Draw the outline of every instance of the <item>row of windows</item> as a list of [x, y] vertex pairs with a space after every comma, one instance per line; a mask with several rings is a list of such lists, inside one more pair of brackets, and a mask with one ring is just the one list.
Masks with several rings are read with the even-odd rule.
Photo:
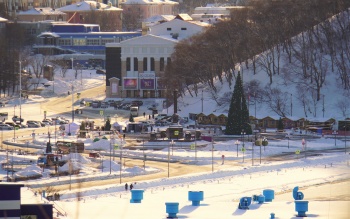
[[[73, 45], [77, 46], [94, 45], [104, 45], [107, 43], [109, 43], [120, 42], [120, 38], [102, 39], [100, 44], [100, 39], [96, 38], [95, 39], [87, 38], [89, 39], [83, 38], [74, 38], [73, 41]], [[58, 45], [71, 45], [71, 39], [58, 39]], [[125, 39], [127, 39], [126, 37]], [[124, 38], [123, 39], [124, 41]]]
[[[187, 30], [187, 28], [186, 27], [182, 27], [181, 30]], [[167, 28], [167, 31], [171, 31], [173, 29], [171, 28]]]
[[[155, 60], [152, 56], [150, 59], [150, 69], [148, 69], [147, 60], [149, 58], [145, 57], [143, 59], [143, 70], [146, 71], [155, 71]], [[133, 60], [133, 69], [134, 71], [138, 71], [138, 58], [134, 57]], [[164, 71], [165, 69], [165, 58], [161, 57], [163, 58], [160, 58], [160, 71]], [[129, 56], [126, 60], [126, 70], [129, 71], [131, 70], [131, 59]], [[167, 63], [170, 63], [171, 59], [169, 58], [167, 58]]]

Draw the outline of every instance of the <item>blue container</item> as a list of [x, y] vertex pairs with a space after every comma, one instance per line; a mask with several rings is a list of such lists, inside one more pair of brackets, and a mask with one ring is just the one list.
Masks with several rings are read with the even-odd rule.
[[293, 198], [296, 200], [303, 200], [304, 196], [302, 192], [298, 192], [298, 188], [299, 189], [297, 185], [293, 190]]
[[308, 210], [308, 201], [302, 200], [296, 200], [295, 203], [295, 211], [299, 212], [298, 213], [297, 217], [306, 217], [306, 213]]
[[265, 202], [272, 202], [272, 201], [274, 198], [274, 190], [268, 189], [264, 190], [263, 189], [263, 194], [265, 197]]
[[259, 204], [263, 204], [265, 201], [265, 196], [263, 195], [259, 195], [257, 198]]
[[271, 213], [270, 215], [270, 219], [275, 219], [275, 213]]
[[189, 191], [188, 194], [188, 200], [191, 201], [192, 201], [192, 206], [198, 206], [200, 205], [200, 201], [203, 201], [204, 199], [204, 192], [202, 191]]
[[131, 189], [131, 198], [130, 203], [141, 203], [141, 201], [143, 198], [143, 196], [144, 190], [133, 189], [132, 191]]
[[178, 211], [179, 213], [179, 203], [177, 202], [167, 202], [165, 203], [166, 207], [166, 213], [168, 213], [168, 218], [176, 218], [177, 216]]

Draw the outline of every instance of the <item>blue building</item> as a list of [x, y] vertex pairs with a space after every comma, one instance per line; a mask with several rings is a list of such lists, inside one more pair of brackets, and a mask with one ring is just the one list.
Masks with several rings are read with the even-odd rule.
[[71, 54], [63, 58], [70, 61], [73, 58], [83, 64], [90, 60], [94, 60], [97, 62], [101, 62], [101, 66], [104, 66], [105, 54], [105, 47], [106, 43], [118, 43], [122, 41], [136, 37], [141, 36], [141, 32], [100, 32], [100, 28], [99, 25], [93, 24], [80, 24], [60, 23], [56, 23], [51, 25], [50, 31], [41, 33], [38, 38], [37, 44], [33, 45], [32, 50], [32, 54], [57, 55]]
[[27, 218], [36, 219], [53, 219], [53, 204], [21, 204], [21, 187], [24, 187], [24, 184], [10, 183], [0, 183], [0, 219], [5, 218], [4, 219], [8, 218], [15, 219]]

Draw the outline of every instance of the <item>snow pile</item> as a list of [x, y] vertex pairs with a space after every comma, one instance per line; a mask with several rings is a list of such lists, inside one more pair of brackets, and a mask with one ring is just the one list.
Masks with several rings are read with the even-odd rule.
[[111, 169], [113, 171], [120, 171], [120, 165], [114, 161], [112, 160], [113, 161], [109, 160], [103, 160], [103, 161], [99, 166], [99, 168], [102, 168], [103, 166], [104, 171], [110, 170]]
[[86, 164], [91, 163], [91, 161], [85, 157], [78, 153], [73, 153], [66, 155], [62, 157], [62, 160], [70, 160], [79, 162], [81, 164]]
[[83, 164], [80, 163], [73, 160], [70, 162], [65, 163], [62, 167], [59, 167], [59, 171], [62, 172], [67, 172], [65, 171], [69, 172], [69, 170], [74, 171], [80, 170], [84, 168]]
[[85, 148], [87, 150], [101, 150], [105, 151], [110, 150], [111, 144], [110, 146], [110, 141], [105, 139], [101, 139], [98, 141], [94, 142], [90, 145]]
[[15, 173], [16, 177], [24, 177], [42, 175], [42, 169], [38, 166], [35, 164], [33, 164], [27, 167], [22, 170]]

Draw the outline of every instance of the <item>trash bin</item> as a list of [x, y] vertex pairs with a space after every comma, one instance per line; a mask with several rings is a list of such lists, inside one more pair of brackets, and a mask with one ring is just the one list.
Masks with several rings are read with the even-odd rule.
[[196, 130], [195, 133], [196, 140], [199, 140], [201, 136], [201, 131], [200, 130]]
[[186, 132], [185, 135], [185, 140], [191, 140], [191, 133], [190, 132]]
[[150, 133], [150, 139], [151, 141], [156, 140], [156, 133]]

